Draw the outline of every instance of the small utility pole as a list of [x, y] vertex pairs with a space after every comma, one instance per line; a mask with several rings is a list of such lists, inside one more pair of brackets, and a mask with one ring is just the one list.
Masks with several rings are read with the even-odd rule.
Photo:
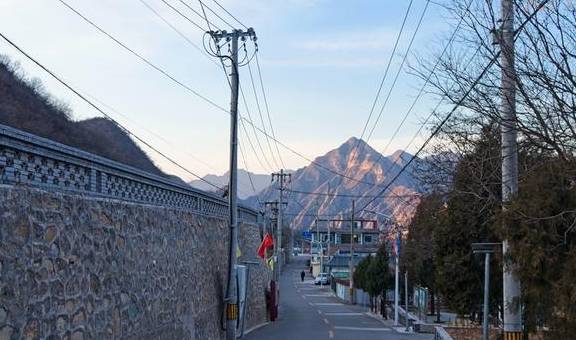
[[485, 254], [485, 269], [484, 294], [483, 317], [483, 327], [482, 340], [489, 340], [489, 324], [488, 320], [489, 312], [489, 297], [490, 275], [490, 262], [491, 254], [498, 251], [503, 246], [499, 243], [473, 243], [472, 246], [473, 253]]
[[408, 332], [409, 330], [409, 319], [408, 300], [408, 275], [407, 270], [404, 274], [405, 280], [405, 320], [406, 326], [405, 331]]
[[394, 320], [394, 325], [397, 326], [399, 325], [399, 288], [399, 258], [400, 252], [401, 238], [400, 229], [398, 229], [397, 236], [396, 244], [395, 265], [395, 297]]
[[351, 223], [351, 227], [350, 225], [351, 230], [350, 253], [349, 272], [350, 270], [349, 281], [349, 286], [350, 304], [354, 304], [354, 285], [353, 281], [354, 265], [354, 235], [355, 213], [355, 200], [352, 200]]
[[236, 328], [239, 311], [238, 304], [236, 271], [237, 259], [236, 255], [238, 246], [237, 210], [237, 158], [238, 136], [238, 98], [239, 84], [238, 61], [238, 39], [255, 38], [255, 31], [251, 28], [246, 31], [238, 30], [233, 30], [232, 32], [220, 31], [216, 32], [212, 31], [208, 32], [215, 42], [224, 39], [231, 42], [231, 53], [230, 57], [231, 65], [230, 85], [231, 89], [231, 96], [230, 113], [231, 117], [230, 136], [229, 185], [228, 187], [229, 209], [229, 218], [230, 236], [228, 260], [228, 276], [225, 302], [226, 304], [226, 339], [231, 340], [236, 340]]
[[[516, 76], [514, 62], [514, 0], [501, 0], [502, 27], [497, 33], [496, 43], [500, 44], [501, 50], [501, 115], [502, 165], [502, 200], [504, 210], [511, 199], [518, 191], [518, 167], [517, 144], [516, 111]], [[502, 247], [504, 261], [503, 280], [504, 324], [504, 339], [520, 339], [523, 330], [520, 301], [521, 296], [520, 281], [513, 271], [513, 266], [507, 256], [509, 252], [509, 242], [504, 239]]]

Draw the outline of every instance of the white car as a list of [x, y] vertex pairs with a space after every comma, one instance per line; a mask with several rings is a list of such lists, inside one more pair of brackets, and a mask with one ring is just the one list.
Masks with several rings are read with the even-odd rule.
[[319, 273], [316, 277], [314, 281], [314, 284], [317, 285], [328, 285], [329, 283], [329, 277], [327, 273]]

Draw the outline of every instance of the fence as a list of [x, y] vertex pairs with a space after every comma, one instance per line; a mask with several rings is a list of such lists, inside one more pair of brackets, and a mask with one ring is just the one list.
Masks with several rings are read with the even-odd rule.
[[[132, 202], [163, 206], [190, 211], [211, 217], [228, 218], [228, 202], [217, 196], [126, 165], [13, 128], [0, 124], [0, 184], [23, 185], [57, 191], [80, 194], [90, 196], [123, 200]], [[244, 207], [238, 207], [238, 217], [241, 222], [253, 224], [257, 223], [258, 212]]]
[[[336, 296], [345, 301], [350, 301], [350, 295], [349, 284], [347, 280], [340, 282], [339, 280], [335, 280], [335, 292]], [[360, 289], [354, 288], [354, 303], [362, 306], [366, 306], [366, 307], [370, 306], [370, 299], [369, 294]]]

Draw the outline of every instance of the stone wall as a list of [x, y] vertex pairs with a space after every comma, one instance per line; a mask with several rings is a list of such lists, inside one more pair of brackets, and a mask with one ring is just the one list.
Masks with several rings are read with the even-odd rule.
[[[226, 282], [228, 232], [226, 220], [170, 208], [49, 192], [23, 187], [0, 186], [0, 339], [221, 339], [224, 334], [221, 327], [223, 309], [222, 302]], [[264, 290], [269, 279], [269, 273], [261, 264], [251, 267], [251, 281], [246, 328], [266, 321]], [[244, 224], [240, 229], [241, 260], [253, 260], [260, 238], [258, 226]]]

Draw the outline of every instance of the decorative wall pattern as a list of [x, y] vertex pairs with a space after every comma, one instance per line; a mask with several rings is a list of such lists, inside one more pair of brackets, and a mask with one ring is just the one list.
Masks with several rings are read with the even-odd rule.
[[[228, 218], [228, 206], [227, 201], [219, 197], [119, 163], [46, 139], [0, 124], [0, 184], [23, 185], [47, 189], [122, 200], [126, 201], [156, 205], [179, 209], [219, 218]], [[258, 212], [240, 206], [238, 215], [241, 222], [256, 224]]]

